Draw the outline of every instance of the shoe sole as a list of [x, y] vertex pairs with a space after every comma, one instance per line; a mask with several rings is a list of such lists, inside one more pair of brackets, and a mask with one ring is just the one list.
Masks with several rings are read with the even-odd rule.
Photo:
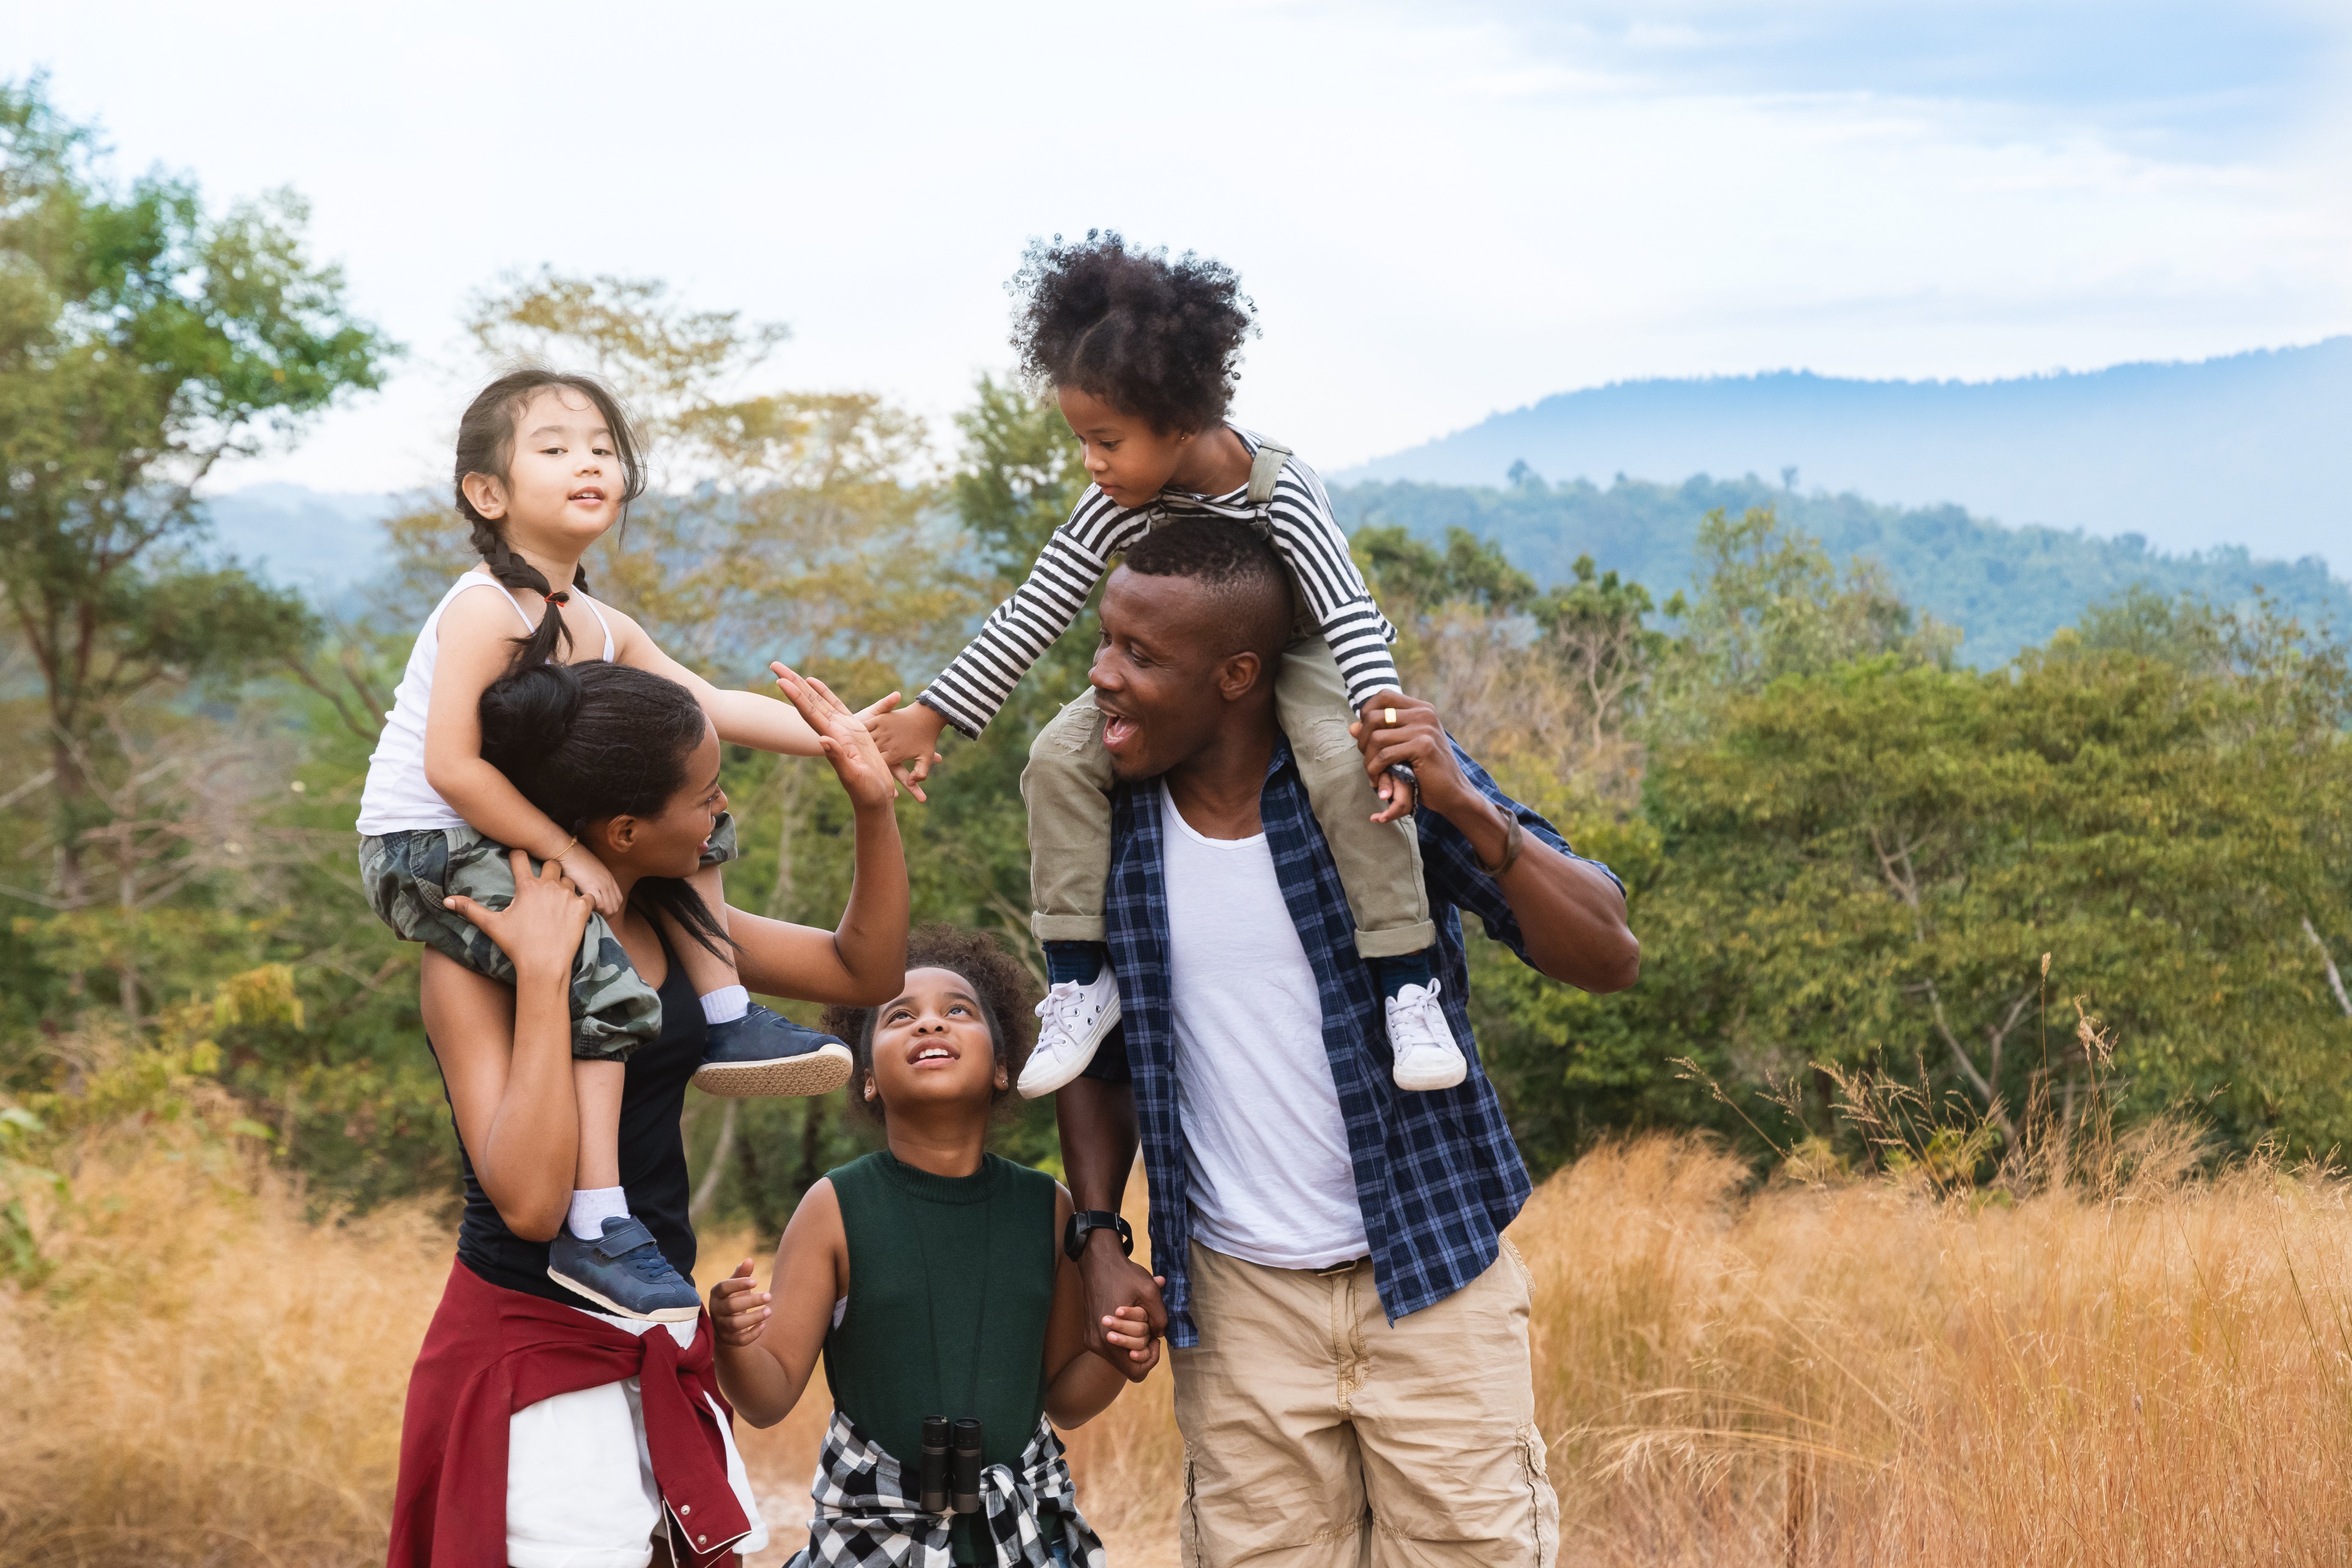
[[731, 1098], [817, 1096], [832, 1092], [847, 1082], [855, 1065], [850, 1052], [842, 1045], [830, 1043], [801, 1055], [751, 1063], [703, 1065], [693, 1077], [693, 1086], [709, 1095]]
[[1050, 1074], [1040, 1074], [1033, 1080], [1031, 1068], [1036, 1065], [1034, 1058], [1024, 1068], [1015, 1087], [1022, 1098], [1033, 1100], [1055, 1091], [1079, 1077], [1090, 1064], [1104, 1040], [1119, 1021], [1120, 1007], [1115, 996], [1098, 1019], [1092, 1038], [1084, 1051]]
[[1450, 1068], [1433, 1075], [1414, 1074], [1411, 1079], [1399, 1068], [1392, 1070], [1392, 1078], [1398, 1088], [1410, 1092], [1431, 1092], [1457, 1087], [1467, 1079], [1467, 1059], [1456, 1054], [1453, 1058]]
[[547, 1271], [550, 1277], [569, 1290], [596, 1303], [612, 1314], [635, 1321], [667, 1323], [696, 1321], [700, 1316], [701, 1305], [698, 1300], [693, 1307], [664, 1309], [651, 1312], [633, 1311], [580, 1281], [564, 1276], [550, 1266]]

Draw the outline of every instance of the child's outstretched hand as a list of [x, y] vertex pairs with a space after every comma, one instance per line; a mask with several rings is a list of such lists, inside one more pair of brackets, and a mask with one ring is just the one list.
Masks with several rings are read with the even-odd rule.
[[[1130, 1382], [1142, 1382], [1160, 1360], [1160, 1340], [1152, 1334], [1142, 1306], [1130, 1304], [1118, 1307], [1104, 1319], [1105, 1339], [1127, 1352], [1121, 1370]], [[1155, 1283], [1164, 1285], [1164, 1279], [1155, 1276]]]
[[753, 1261], [746, 1258], [730, 1277], [716, 1282], [711, 1288], [709, 1306], [718, 1343], [745, 1349], [756, 1343], [772, 1311], [772, 1293], [761, 1289], [752, 1277]]
[[817, 735], [820, 751], [833, 765], [852, 802], [862, 806], [887, 805], [895, 798], [898, 785], [863, 721], [819, 679], [801, 676], [780, 662], [771, 662], [781, 689]]
[[624, 906], [624, 900], [616, 880], [597, 857], [583, 845], [574, 843], [556, 861], [596, 910], [609, 921], [618, 919]]
[[936, 710], [919, 703], [912, 708], [883, 713], [868, 720], [868, 726], [884, 758], [892, 765], [897, 778], [919, 800], [928, 802], [922, 786], [933, 763], [941, 759], [935, 747], [945, 727], [944, 717]]
[[531, 875], [528, 856], [517, 849], [509, 851], [518, 889], [508, 908], [493, 910], [463, 895], [447, 897], [445, 905], [487, 934], [516, 967], [519, 979], [559, 972], [569, 978], [591, 911], [591, 906], [557, 862], [546, 862], [537, 876]]

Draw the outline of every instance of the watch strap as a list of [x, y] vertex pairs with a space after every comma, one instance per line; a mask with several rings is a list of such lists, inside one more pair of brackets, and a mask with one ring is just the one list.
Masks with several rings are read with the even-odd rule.
[[1080, 1256], [1091, 1233], [1098, 1229], [1111, 1229], [1118, 1235], [1124, 1254], [1131, 1258], [1133, 1250], [1133, 1229], [1122, 1216], [1108, 1211], [1076, 1211], [1072, 1214], [1066, 1226], [1064, 1247], [1066, 1255], [1074, 1260]]

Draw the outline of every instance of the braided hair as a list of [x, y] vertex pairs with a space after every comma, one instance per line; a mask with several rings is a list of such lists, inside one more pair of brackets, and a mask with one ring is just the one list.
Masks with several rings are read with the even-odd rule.
[[634, 428], [617, 396], [594, 376], [528, 366], [499, 376], [477, 395], [461, 417], [456, 447], [454, 483], [457, 510], [470, 523], [471, 540], [495, 579], [512, 592], [528, 592], [544, 600], [545, 615], [531, 634], [510, 639], [516, 649], [511, 669], [547, 662], [555, 657], [559, 639], [567, 649], [573, 639], [560, 610], [569, 600], [569, 590], [591, 591], [584, 569], [578, 568], [566, 590], [555, 591], [544, 574], [512, 548], [498, 521], [481, 515], [467, 496], [463, 484], [469, 474], [483, 474], [508, 480], [518, 422], [536, 393], [550, 389], [574, 393], [590, 400], [603, 418], [623, 470], [623, 528], [628, 504], [644, 493], [646, 479]]

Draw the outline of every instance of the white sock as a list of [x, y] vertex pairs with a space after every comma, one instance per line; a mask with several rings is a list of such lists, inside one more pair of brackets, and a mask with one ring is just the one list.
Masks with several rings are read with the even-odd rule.
[[600, 1241], [604, 1234], [603, 1222], [606, 1217], [627, 1217], [629, 1212], [624, 1187], [613, 1186], [600, 1189], [575, 1189], [571, 1196], [567, 1224], [573, 1236], [584, 1241]]
[[745, 1016], [748, 1012], [750, 1002], [748, 989], [740, 984], [721, 987], [698, 998], [708, 1025], [715, 1025], [736, 1020]]

